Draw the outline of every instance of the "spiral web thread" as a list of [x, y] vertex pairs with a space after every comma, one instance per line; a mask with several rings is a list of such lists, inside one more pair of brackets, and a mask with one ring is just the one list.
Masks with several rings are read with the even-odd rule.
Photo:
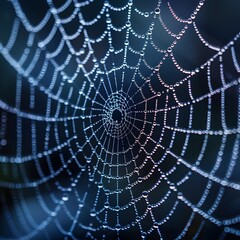
[[[206, 39], [198, 26], [198, 15], [207, 8], [208, 1], [194, 2], [188, 17], [184, 19], [179, 17], [172, 1], [156, 1], [143, 5], [136, 1], [81, 1], [74, 0], [60, 1], [41, 1], [41, 13], [34, 17], [23, 1], [14, 0], [6, 4], [11, 20], [7, 25], [6, 36], [2, 37], [0, 45], [1, 61], [8, 63], [16, 76], [10, 84], [13, 101], [3, 94], [0, 100], [1, 115], [0, 138], [1, 164], [0, 185], [1, 219], [4, 227], [0, 231], [1, 239], [40, 239], [53, 239], [53, 235], [60, 238], [73, 239], [121, 239], [132, 234], [138, 239], [196, 239], [205, 233], [214, 230], [219, 239], [240, 236], [238, 207], [228, 212], [226, 206], [235, 204], [229, 200], [239, 198], [239, 147], [240, 117], [239, 78], [240, 68], [236, 49], [239, 45], [239, 32], [223, 45], [215, 45]], [[178, 46], [189, 51], [186, 45], [181, 45], [184, 39], [195, 39], [205, 52], [199, 65], [188, 67], [178, 59]]]

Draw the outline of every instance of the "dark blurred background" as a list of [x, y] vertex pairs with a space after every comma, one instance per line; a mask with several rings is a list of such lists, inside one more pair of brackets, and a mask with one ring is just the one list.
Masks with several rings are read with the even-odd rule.
[[[128, 50], [126, 60], [127, 66], [139, 66], [136, 75], [133, 69], [122, 67], [126, 42], [127, 28], [117, 31], [111, 30], [112, 47], [107, 37], [97, 42], [86, 41], [86, 31], [89, 39], [96, 39], [105, 32], [109, 17], [112, 25], [120, 28], [128, 25], [128, 1], [108, 1], [109, 5], [123, 10], [117, 11], [110, 9], [100, 14], [106, 1], [90, 1], [83, 2], [58, 0], [12, 1], [0, 0], [0, 8], [0, 194], [0, 239], [131, 239], [160, 239], [159, 228], [163, 239], [174, 239], [181, 235], [183, 239], [238, 239], [240, 235], [239, 224], [240, 211], [239, 176], [240, 167], [239, 160], [239, 70], [233, 56], [233, 50], [240, 64], [239, 43], [240, 1], [207, 0], [199, 11], [194, 12], [200, 1], [174, 0], [160, 2], [160, 15], [155, 13], [159, 1], [134, 1], [130, 18], [131, 27], [141, 38], [129, 34], [129, 48], [144, 52], [143, 61], [138, 65], [139, 55]], [[96, 131], [103, 112], [96, 110], [107, 102], [110, 87], [115, 92], [122, 90], [136, 121], [130, 122], [128, 135], [116, 142], [100, 128]], [[65, 42], [58, 54], [52, 54], [64, 41], [63, 28], [67, 35], [77, 34], [70, 40], [71, 48]], [[197, 15], [189, 22], [177, 21], [170, 12], [169, 5], [180, 18], [190, 20], [192, 13]], [[38, 25], [44, 18], [48, 19], [40, 30], [29, 27]], [[48, 42], [44, 40], [57, 25], [57, 31]], [[199, 134], [191, 134], [177, 129], [200, 130]], [[168, 32], [179, 33], [186, 24], [185, 34], [172, 36]], [[136, 221], [137, 215], [141, 216], [147, 211], [147, 215], [140, 219], [142, 230]], [[144, 191], [153, 188], [148, 194], [148, 203], [142, 196]], [[193, 20], [205, 42], [201, 41], [194, 27]], [[99, 13], [101, 18], [97, 23], [85, 24], [95, 19]], [[237, 130], [231, 134], [223, 134], [225, 128]], [[183, 165], [178, 159], [183, 159], [196, 169]], [[16, 39], [11, 47], [10, 36], [16, 33]], [[79, 61], [84, 63], [85, 72], [79, 69]], [[115, 75], [104, 73], [115, 67]], [[126, 209], [116, 210], [118, 206], [127, 205]], [[96, 71], [88, 75], [95, 66], [101, 73]], [[102, 60], [106, 54], [110, 55], [103, 64]], [[165, 61], [165, 53], [173, 45]], [[107, 198], [111, 208], [106, 211]], [[211, 46], [224, 50], [222, 54]], [[150, 99], [158, 99], [157, 112], [155, 102]], [[213, 57], [209, 70], [207, 62]], [[210, 135], [209, 131], [223, 131]], [[144, 48], [144, 41], [149, 37], [148, 43]], [[74, 18], [64, 22], [70, 15]], [[181, 72], [177, 66], [187, 70]], [[223, 220], [235, 219], [229, 223]], [[35, 64], [33, 59], [39, 54]], [[105, 162], [114, 164], [109, 167]], [[118, 155], [116, 149], [122, 149]], [[122, 177], [118, 179], [118, 170]], [[211, 175], [217, 177], [211, 181]], [[94, 88], [89, 82], [94, 81]], [[106, 221], [104, 213], [108, 212]], [[84, 61], [90, 53], [88, 61]], [[163, 148], [157, 147], [158, 142]]]

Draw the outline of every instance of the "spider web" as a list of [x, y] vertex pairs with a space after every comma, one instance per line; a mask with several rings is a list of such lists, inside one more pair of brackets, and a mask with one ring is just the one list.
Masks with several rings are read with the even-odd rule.
[[2, 73], [0, 107], [0, 165], [1, 239], [125, 239], [132, 235], [137, 239], [226, 239], [240, 236], [239, 193], [240, 187], [239, 178], [240, 98], [239, 77], [240, 69], [237, 50], [240, 45], [238, 24], [230, 18], [229, 9], [235, 19], [239, 18], [239, 3], [219, 1], [219, 10], [215, 10], [215, 3], [210, 1], [193, 1], [189, 3], [173, 1], [79, 1], [75, 0], [59, 1], [50, 0], [34, 2], [16, 0], [2, 3], [0, 47]]

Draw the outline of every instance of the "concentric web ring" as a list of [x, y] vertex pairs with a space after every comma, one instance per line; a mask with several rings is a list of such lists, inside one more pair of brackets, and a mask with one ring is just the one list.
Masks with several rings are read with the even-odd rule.
[[240, 4], [233, 0], [216, 2], [209, 0], [192, 1], [162, 0], [147, 1], [49, 0], [37, 1], [14, 0], [1, 2], [0, 25], [0, 68], [2, 75], [0, 87], [0, 239], [112, 239], [238, 239], [240, 235], [240, 214], [239, 210], [240, 188], [239, 174], [240, 170], [239, 154], [240, 124], [240, 60], [239, 49], [240, 39], [239, 18]]
[[128, 128], [135, 123], [131, 120], [130, 114], [131, 113], [127, 112], [128, 108], [129, 108], [127, 99], [121, 94], [117, 93], [113, 93], [107, 100], [105, 105], [104, 106], [104, 114], [103, 118], [104, 126], [107, 132], [113, 137], [121, 138], [128, 134], [129, 131], [132, 131]]

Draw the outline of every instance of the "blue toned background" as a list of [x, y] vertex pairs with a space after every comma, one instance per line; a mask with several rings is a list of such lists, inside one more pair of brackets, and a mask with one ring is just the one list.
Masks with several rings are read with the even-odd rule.
[[161, 1], [43, 0], [32, 1], [22, 0], [2, 1], [0, 5], [0, 203], [0, 239], [133, 239], [233, 239], [238, 239], [240, 235], [240, 221], [239, 142], [240, 124], [239, 75], [240, 71], [239, 38], [240, 3], [236, 0], [225, 1], [221, 0], [191, 1], [181, 0]]

